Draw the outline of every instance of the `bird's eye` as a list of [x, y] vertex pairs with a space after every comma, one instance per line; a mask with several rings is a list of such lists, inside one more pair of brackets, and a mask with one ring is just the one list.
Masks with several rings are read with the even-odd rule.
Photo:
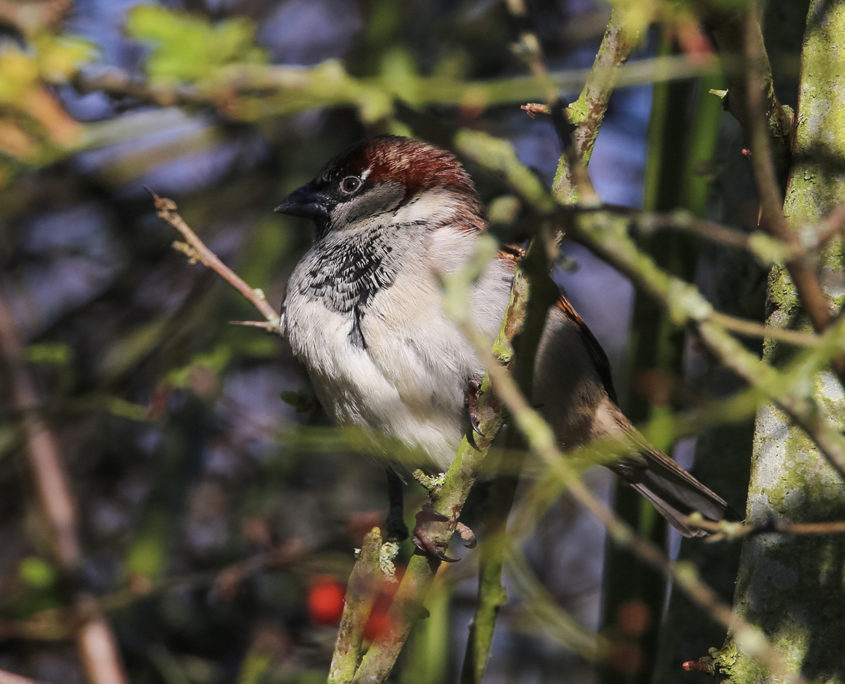
[[343, 178], [340, 183], [340, 190], [346, 194], [351, 194], [357, 191], [362, 186], [362, 180], [357, 176], [352, 175]]

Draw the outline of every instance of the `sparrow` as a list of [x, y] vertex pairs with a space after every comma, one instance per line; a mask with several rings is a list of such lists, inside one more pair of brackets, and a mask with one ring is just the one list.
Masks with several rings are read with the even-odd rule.
[[[460, 271], [474, 254], [476, 241], [486, 228], [482, 203], [472, 179], [452, 153], [418, 140], [394, 136], [382, 136], [358, 142], [328, 162], [313, 180], [290, 193], [274, 211], [312, 220], [317, 228], [314, 243], [295, 267], [289, 279], [282, 310], [282, 332], [305, 367], [319, 401], [335, 423], [359, 425], [394, 438], [426, 455], [431, 464], [446, 470], [467, 430], [466, 393], [483, 379], [485, 368], [457, 325], [442, 311], [440, 275]], [[733, 516], [724, 500], [652, 445], [635, 428], [617, 404], [606, 353], [563, 294], [548, 313], [536, 357], [532, 400], [550, 423], [563, 450], [599, 439], [624, 438], [631, 451], [609, 467], [648, 500], [684, 536], [702, 536], [708, 533], [687, 524], [684, 518], [696, 511], [710, 521]], [[503, 250], [490, 262], [472, 289], [471, 308], [474, 326], [493, 343], [505, 312], [516, 265], [513, 253]], [[390, 469], [391, 514], [401, 513], [401, 483]]]

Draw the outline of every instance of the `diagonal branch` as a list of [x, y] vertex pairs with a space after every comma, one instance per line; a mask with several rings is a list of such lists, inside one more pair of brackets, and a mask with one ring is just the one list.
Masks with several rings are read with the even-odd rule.
[[260, 327], [281, 335], [279, 314], [268, 303], [262, 290], [252, 288], [227, 266], [208, 248], [178, 213], [176, 203], [168, 198], [162, 198], [148, 188], [160, 218], [168, 223], [181, 234], [185, 242], [174, 242], [173, 247], [184, 254], [192, 261], [198, 261], [215, 272], [251, 303], [264, 317], [269, 328], [262, 322], [239, 322], [239, 324]]
[[621, 4], [615, 4], [592, 68], [578, 99], [567, 107], [566, 113], [569, 123], [573, 128], [571, 135], [572, 148], [569, 154], [561, 155], [553, 184], [554, 194], [562, 204], [574, 204], [580, 199], [585, 199], [579, 169], [587, 166], [613, 91], [624, 63], [640, 40], [642, 28], [631, 16], [632, 10], [624, 8]]

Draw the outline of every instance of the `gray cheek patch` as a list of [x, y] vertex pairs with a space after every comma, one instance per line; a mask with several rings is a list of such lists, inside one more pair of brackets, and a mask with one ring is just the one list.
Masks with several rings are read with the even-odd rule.
[[382, 183], [356, 196], [339, 202], [335, 207], [330, 218], [332, 230], [345, 230], [353, 227], [358, 223], [376, 219], [392, 212], [396, 209], [404, 196], [404, 187], [397, 183]]

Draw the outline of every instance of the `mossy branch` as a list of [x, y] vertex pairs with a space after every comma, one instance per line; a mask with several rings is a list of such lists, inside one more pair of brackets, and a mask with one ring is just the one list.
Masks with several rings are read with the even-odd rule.
[[358, 559], [348, 580], [344, 608], [339, 627], [328, 679], [329, 684], [351, 682], [360, 660], [364, 628], [381, 584], [385, 580], [380, 567], [382, 540], [380, 529], [375, 527], [365, 535]]
[[586, 167], [589, 163], [593, 148], [606, 112], [610, 97], [619, 78], [624, 64], [640, 40], [644, 26], [634, 17], [643, 13], [618, 2], [614, 7], [590, 73], [578, 99], [567, 107], [566, 116], [573, 129], [571, 133], [572, 153], [561, 155], [553, 183], [554, 194], [562, 204], [573, 204], [582, 199], [582, 191], [577, 166]]
[[[453, 536], [458, 519], [467, 497], [480, 473], [490, 446], [503, 422], [502, 409], [493, 402], [489, 378], [485, 376], [478, 395], [477, 410], [479, 418], [478, 433], [473, 435], [472, 440], [464, 438], [442, 484], [431, 496], [432, 509], [444, 517], [444, 521], [432, 520], [426, 523], [425, 532], [435, 543], [445, 546]], [[441, 562], [415, 554], [409, 563], [389, 611], [391, 629], [387, 635], [373, 643], [363, 658], [354, 682], [383, 682], [389, 675], [414, 623], [423, 613], [423, 604]], [[494, 348], [500, 351], [496, 363], [512, 362], [511, 345], [514, 336], [521, 330], [532, 285], [531, 277], [518, 270], [513, 283], [509, 304]], [[457, 296], [447, 288], [446, 297], [460, 301], [467, 301], [465, 297]], [[451, 290], [460, 286], [460, 279], [452, 280]], [[482, 245], [479, 256], [484, 257]], [[468, 287], [471, 283], [465, 281], [464, 286]]]
[[[554, 184], [555, 195], [562, 204], [572, 204], [589, 192], [590, 185], [585, 171], [620, 69], [639, 39], [640, 31], [624, 10], [614, 8], [592, 68], [578, 100], [566, 109], [573, 130], [564, 132], [566, 149], [561, 156]], [[506, 468], [499, 467], [490, 495], [490, 510], [487, 517], [487, 536], [481, 546], [477, 607], [470, 630], [462, 675], [462, 682], [481, 682], [489, 655], [498, 611], [506, 600], [506, 592], [501, 580], [508, 545], [503, 542], [519, 479], [520, 459], [512, 457]], [[525, 271], [534, 282], [525, 320], [525, 330], [515, 343], [518, 356], [524, 360], [534, 360], [548, 308], [560, 294], [548, 276], [549, 264], [557, 254], [556, 240], [541, 223], [538, 238], [529, 250], [524, 263]], [[522, 194], [533, 197], [532, 209], [541, 211], [553, 207], [553, 202], [534, 176], [521, 165], [509, 145], [484, 134], [463, 131], [456, 137], [456, 145], [463, 153], [506, 177]], [[522, 32], [521, 43], [532, 47], [526, 56], [533, 75], [549, 81], [536, 35]], [[515, 368], [518, 385], [526, 395], [531, 392], [534, 363], [524, 361]], [[512, 454], [524, 453], [524, 445], [516, 430], [508, 434], [507, 450]], [[526, 7], [517, 0], [510, 0], [508, 6], [513, 15], [524, 16]], [[558, 94], [552, 89], [545, 94], [549, 107], [555, 106]]]
[[[435, 105], [451, 105], [475, 111], [492, 106], [525, 102], [546, 96], [551, 84], [561, 92], [579, 89], [591, 73], [587, 68], [548, 73], [547, 77], [524, 76], [485, 81], [454, 78], [441, 75], [425, 77], [410, 70], [357, 78], [347, 73], [342, 63], [336, 60], [328, 60], [312, 67], [258, 64], [232, 64], [219, 67], [201, 81], [165, 82], [151, 78], [141, 78], [115, 67], [91, 69], [78, 72], [71, 82], [81, 93], [100, 92], [116, 98], [130, 97], [161, 106], [213, 106], [230, 119], [252, 121], [296, 113], [318, 107], [354, 106], [358, 109], [363, 120], [370, 123], [390, 115], [396, 102], [403, 102], [415, 107]], [[615, 78], [617, 86], [634, 86], [658, 81], [692, 77], [713, 71], [713, 65], [694, 65], [684, 58], [668, 58], [642, 59], [621, 68]]]

